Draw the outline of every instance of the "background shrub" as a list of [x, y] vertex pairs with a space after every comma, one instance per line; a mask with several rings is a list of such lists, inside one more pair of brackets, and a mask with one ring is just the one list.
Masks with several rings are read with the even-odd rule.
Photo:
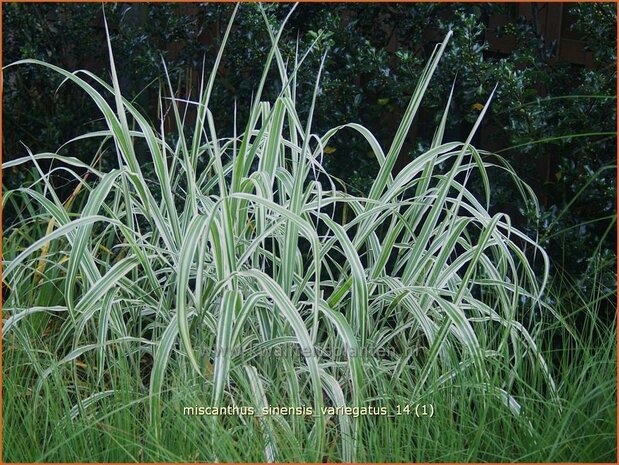
[[[517, 5], [505, 4], [328, 4], [302, 4], [294, 13], [281, 43], [282, 53], [290, 57], [297, 46], [303, 50], [319, 36], [317, 48], [298, 75], [300, 108], [309, 108], [314, 71], [323, 52], [328, 50], [314, 123], [318, 133], [346, 121], [356, 121], [371, 129], [382, 145], [390, 141], [432, 46], [450, 28], [455, 35], [411, 132], [396, 170], [427, 148], [454, 79], [453, 109], [446, 129], [449, 139], [465, 139], [485, 97], [498, 82], [494, 103], [474, 143], [504, 155], [524, 180], [533, 186], [542, 203], [540, 215], [517, 200], [511, 184], [493, 176], [493, 208], [509, 212], [519, 226], [540, 237], [558, 271], [565, 271], [583, 289], [593, 284], [587, 280], [592, 266], [603, 266], [605, 287], [611, 291], [616, 281], [615, 193], [616, 115], [616, 9], [613, 3], [566, 4], [567, 35], [583, 40], [593, 55], [586, 66], [557, 61], [557, 44], [544, 37], [538, 17], [547, 4], [531, 4], [532, 18], [519, 17]], [[212, 63], [233, 5], [219, 4], [113, 4], [105, 7], [121, 78], [121, 87], [147, 114], [155, 114], [159, 89], [164, 85], [162, 59], [166, 62], [178, 95], [197, 94], [202, 66]], [[108, 74], [101, 7], [95, 4], [14, 4], [4, 6], [3, 65], [22, 58], [40, 58], [70, 70], [83, 66], [100, 75]], [[65, 85], [54, 93], [46, 91], [58, 85], [60, 79], [41, 68], [18, 68], [5, 73], [3, 158], [9, 160], [25, 154], [22, 141], [34, 152], [56, 148], [75, 135], [103, 126], [92, 104]], [[244, 4], [226, 53], [212, 100], [213, 113], [224, 131], [232, 128], [231, 110], [236, 103], [242, 121], [270, 43], [257, 7]], [[333, 175], [346, 181], [349, 191], [369, 192], [377, 167], [360, 137], [348, 134], [333, 138], [325, 164]], [[516, 44], [508, 55], [491, 52], [485, 36], [488, 32]], [[94, 141], [85, 141], [73, 147], [72, 155], [87, 161], [97, 149]], [[26, 172], [17, 168], [3, 176], [6, 188], [22, 185]], [[273, 25], [282, 20], [288, 6], [271, 4], [265, 6]], [[55, 187], [65, 186], [68, 196], [74, 187], [69, 179], [56, 178]], [[103, 167], [115, 162], [110, 151], [102, 156]], [[10, 207], [4, 213], [5, 225], [15, 216]], [[490, 24], [495, 17], [505, 18], [503, 25]]]

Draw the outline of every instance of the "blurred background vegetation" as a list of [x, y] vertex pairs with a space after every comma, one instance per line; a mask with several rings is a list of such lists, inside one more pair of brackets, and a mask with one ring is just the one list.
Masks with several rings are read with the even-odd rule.
[[[396, 170], [430, 144], [437, 121], [455, 84], [446, 138], [463, 140], [496, 83], [498, 88], [487, 118], [473, 142], [480, 148], [494, 151], [505, 157], [534, 189], [540, 200], [540, 211], [521, 203], [512, 183], [502, 180], [498, 171], [492, 179], [493, 210], [509, 212], [515, 224], [539, 239], [552, 257], [553, 271], [587, 295], [593, 285], [591, 270], [604, 270], [601, 295], [608, 295], [606, 310], [609, 322], [615, 313], [616, 255], [616, 5], [611, 3], [424, 4], [301, 4], [292, 15], [282, 39], [282, 48], [292, 60], [296, 49], [304, 51], [317, 39], [317, 45], [298, 74], [300, 108], [307, 108], [322, 54], [327, 53], [313, 130], [318, 133], [345, 122], [359, 122], [367, 127], [388, 147], [430, 51], [450, 28], [455, 33], [406, 143], [406, 154]], [[109, 3], [105, 7], [123, 94], [135, 96], [135, 103], [157, 119], [157, 93], [167, 91], [163, 60], [171, 75], [173, 89], [178, 96], [198, 95], [203, 62], [208, 70], [217, 52], [233, 4], [170, 4]], [[5, 71], [3, 110], [3, 160], [26, 156], [28, 147], [33, 153], [58, 150], [67, 140], [104, 125], [93, 104], [82, 94], [42, 67], [21, 67]], [[34, 3], [3, 4], [3, 66], [22, 58], [38, 58], [70, 70], [85, 69], [110, 79], [101, 4]], [[236, 107], [238, 121], [243, 121], [271, 44], [261, 15], [255, 5], [243, 5], [222, 61], [212, 105], [220, 130], [232, 129]], [[333, 139], [326, 151], [326, 164], [332, 174], [342, 179], [350, 190], [368, 192], [378, 168], [364, 142], [349, 132]], [[60, 150], [91, 163], [99, 143], [86, 140]], [[4, 188], [21, 186], [37, 175], [24, 167], [3, 172]], [[289, 10], [290, 4], [267, 4], [267, 13], [274, 26], [279, 24]], [[111, 150], [98, 163], [108, 167], [117, 161]], [[67, 197], [75, 186], [58, 176], [56, 188], [66, 184]], [[13, 220], [9, 205], [3, 212], [4, 227]], [[271, 91], [277, 87], [275, 72]]]

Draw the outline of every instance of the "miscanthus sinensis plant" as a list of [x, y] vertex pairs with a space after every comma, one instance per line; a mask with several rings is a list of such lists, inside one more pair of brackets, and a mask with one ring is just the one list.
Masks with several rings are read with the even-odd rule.
[[[183, 389], [202, 389], [204, 406], [268, 405], [276, 392], [279, 404], [312, 407], [315, 415], [303, 418], [282, 416], [259, 417], [266, 460], [277, 460], [282, 437], [295, 437], [320, 461], [330, 433], [338, 442], [344, 462], [355, 460], [363, 417], [322, 414], [322, 407], [403, 404], [464, 378], [477, 386], [481, 394], [502, 400], [507, 415], [523, 415], [515, 395], [518, 366], [528, 363], [544, 378], [551, 397], [555, 387], [535, 339], [519, 320], [525, 312], [538, 310], [546, 276], [535, 276], [529, 256], [548, 262], [539, 244], [513, 227], [507, 214], [490, 214], [488, 168], [507, 170], [523, 195], [535, 200], [530, 190], [505, 162], [473, 147], [470, 142], [486, 111], [486, 104], [466, 141], [444, 141], [449, 102], [429, 148], [394, 175], [393, 168], [428, 85], [450, 38], [438, 44], [425, 68], [390, 146], [382, 147], [368, 129], [356, 123], [344, 124], [320, 135], [311, 131], [322, 65], [318, 71], [308, 117], [300, 119], [296, 97], [296, 73], [311, 49], [288, 62], [277, 47], [283, 26], [271, 33], [272, 45], [246, 121], [227, 136], [219, 133], [209, 106], [223, 45], [195, 100], [161, 96], [160, 109], [168, 106], [177, 127], [170, 135], [163, 123], [154, 125], [121, 92], [110, 46], [111, 84], [85, 70], [70, 72], [40, 61], [23, 60], [13, 64], [46, 66], [93, 98], [108, 128], [78, 138], [97, 138], [117, 152], [118, 166], [104, 173], [93, 164], [56, 153], [29, 154], [2, 167], [32, 164], [40, 175], [31, 185], [4, 194], [4, 202], [26, 202], [29, 214], [11, 232], [35, 223], [46, 227], [17, 241], [20, 245], [4, 251], [4, 280], [10, 292], [4, 304], [3, 338], [11, 337], [28, 348], [36, 372], [32, 408], [46, 408], [37, 400], [51, 378], [64, 382], [75, 404], [66, 417], [86, 416], [101, 398], [116, 396], [114, 378], [122, 367], [146, 395], [145, 416], [156, 439], [162, 434], [161, 412], [169, 398]], [[323, 152], [330, 139], [340, 131], [355, 131], [364, 137], [376, 158], [379, 172], [368, 195], [351, 195], [323, 167]], [[21, 328], [25, 322], [42, 315], [50, 315], [41, 331], [51, 332], [47, 358], [38, 358]], [[60, 173], [79, 182], [70, 199], [59, 199], [51, 178]], [[267, 76], [273, 67], [278, 71], [282, 90], [271, 102], [261, 99]], [[147, 179], [136, 151], [136, 141], [146, 144], [156, 179]], [[58, 301], [37, 306], [37, 294], [44, 284], [53, 284]], [[195, 105], [196, 117], [189, 127], [180, 103]], [[476, 175], [484, 189], [480, 200], [467, 185]], [[43, 172], [39, 160], [52, 160], [54, 168]], [[500, 364], [503, 377], [490, 376]], [[232, 19], [225, 33], [224, 46], [230, 35]], [[335, 213], [346, 207], [346, 220]], [[399, 399], [389, 398], [396, 385]], [[199, 160], [207, 160], [205, 169], [198, 169]]]

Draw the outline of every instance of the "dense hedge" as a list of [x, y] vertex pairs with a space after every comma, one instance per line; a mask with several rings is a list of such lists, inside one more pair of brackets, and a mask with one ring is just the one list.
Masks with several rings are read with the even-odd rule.
[[[556, 44], [546, 41], [533, 22], [516, 16], [510, 4], [301, 4], [291, 16], [281, 47], [292, 57], [297, 46], [301, 51], [318, 41], [300, 74], [300, 99], [309, 98], [322, 53], [328, 52], [320, 91], [315, 126], [317, 133], [346, 121], [358, 121], [370, 128], [384, 145], [388, 144], [436, 38], [452, 28], [455, 36], [425, 100], [421, 115], [405, 146], [409, 157], [414, 157], [432, 138], [435, 119], [445, 106], [454, 79], [455, 89], [448, 129], [451, 137], [464, 138], [495, 83], [499, 86], [480, 140], [508, 159], [537, 192], [543, 208], [538, 216], [528, 205], [513, 204], [516, 196], [498, 177], [493, 180], [495, 208], [507, 211], [532, 234], [539, 233], [557, 268], [566, 270], [584, 287], [588, 286], [588, 267], [608, 267], [606, 286], [611, 290], [616, 284], [615, 261], [616, 135], [616, 9], [614, 4], [569, 4], [569, 13], [577, 18], [571, 29], [593, 50], [594, 66], [577, 66], [555, 60]], [[197, 89], [203, 60], [212, 61], [232, 4], [106, 4], [105, 11], [125, 95], [136, 95], [136, 102], [156, 118], [156, 94], [167, 86], [163, 77], [162, 57], [171, 73], [172, 85], [181, 95]], [[70, 138], [101, 125], [92, 103], [68, 84], [58, 88], [59, 79], [38, 67], [6, 70], [4, 80], [3, 156], [5, 160], [24, 155], [26, 144], [33, 152], [54, 150]], [[100, 4], [4, 4], [3, 65], [21, 58], [39, 58], [69, 69], [86, 68], [107, 77], [107, 52]], [[244, 4], [225, 54], [214, 100], [219, 126], [232, 125], [235, 101], [240, 113], [247, 107], [270, 44], [262, 16], [255, 5]], [[328, 149], [328, 167], [348, 184], [350, 189], [368, 191], [377, 167], [361, 140], [335, 138]], [[490, 54], [483, 35], [491, 16], [500, 13], [511, 19], [495, 33], [515, 39], [517, 46], [510, 55]], [[31, 173], [13, 169], [3, 174], [4, 187], [10, 188], [23, 183]], [[90, 141], [62, 150], [89, 161], [96, 147]], [[267, 13], [273, 25], [279, 24], [291, 5], [268, 4]], [[10, 211], [4, 211], [4, 222], [10, 222]], [[112, 154], [101, 163], [115, 163]]]

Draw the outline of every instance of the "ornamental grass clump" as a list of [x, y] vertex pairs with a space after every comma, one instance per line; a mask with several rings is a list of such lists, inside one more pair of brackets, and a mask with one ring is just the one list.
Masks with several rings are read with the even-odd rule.
[[[538, 311], [545, 280], [535, 275], [529, 256], [548, 262], [539, 244], [514, 227], [505, 213], [489, 214], [488, 169], [508, 170], [523, 195], [535, 201], [531, 191], [502, 159], [474, 148], [470, 142], [489, 105], [484, 106], [466, 141], [444, 141], [449, 102], [429, 148], [393, 174], [407, 134], [451, 35], [436, 47], [425, 68], [390, 146], [383, 148], [369, 130], [356, 123], [344, 124], [320, 135], [313, 132], [314, 109], [323, 63], [318, 71], [308, 116], [300, 119], [296, 96], [296, 73], [312, 49], [287, 62], [277, 45], [285, 25], [271, 32], [271, 48], [246, 121], [230, 134], [219, 134], [209, 104], [224, 46], [231, 34], [233, 15], [213, 67], [194, 100], [160, 96], [161, 122], [167, 105], [176, 127], [170, 134], [163, 123], [154, 125], [121, 92], [110, 46], [111, 84], [85, 70], [70, 72], [37, 60], [22, 60], [10, 66], [37, 65], [53, 70], [93, 99], [108, 128], [76, 138], [101, 138], [101, 150], [112, 147], [118, 159], [116, 167], [102, 172], [92, 163], [56, 153], [31, 153], [2, 167], [33, 164], [41, 176], [30, 185], [4, 194], [4, 202], [28, 204], [28, 214], [11, 230], [32, 230], [13, 240], [19, 245], [3, 251], [4, 280], [10, 292], [4, 304], [3, 338], [29, 345], [25, 322], [47, 334], [45, 356], [32, 349], [34, 409], [46, 408], [41, 400], [52, 379], [64, 385], [73, 404], [66, 413], [68, 419], [89, 415], [102, 399], [126, 394], [128, 387], [143, 395], [145, 418], [155, 441], [166, 433], [160, 417], [171, 397], [186, 389], [199, 389], [205, 406], [280, 406], [311, 407], [313, 416], [269, 415], [243, 425], [259, 428], [266, 460], [277, 460], [288, 441], [296, 441], [318, 461], [328, 447], [337, 447], [343, 461], [354, 461], [361, 447], [359, 440], [368, 417], [323, 413], [322, 407], [363, 407], [406, 403], [464, 380], [477, 388], [480, 398], [499, 398], [507, 414], [522, 418], [516, 369], [527, 363], [545, 380], [549, 397], [554, 396], [554, 384], [534, 338], [519, 320], [524, 311]], [[351, 195], [323, 167], [323, 152], [330, 139], [343, 130], [363, 135], [376, 158], [378, 174], [368, 195]], [[70, 199], [61, 199], [52, 184], [59, 172], [78, 182]], [[270, 102], [262, 99], [268, 73], [274, 66], [280, 76], [280, 92]], [[135, 151], [138, 142], [145, 145], [154, 169], [151, 180]], [[480, 180], [485, 193], [480, 201], [468, 186], [473, 176]], [[180, 103], [194, 105], [195, 119], [190, 126]], [[52, 160], [54, 168], [44, 172], [39, 161]], [[226, 424], [227, 418], [213, 416], [204, 421]], [[346, 208], [346, 219], [337, 213]]]

